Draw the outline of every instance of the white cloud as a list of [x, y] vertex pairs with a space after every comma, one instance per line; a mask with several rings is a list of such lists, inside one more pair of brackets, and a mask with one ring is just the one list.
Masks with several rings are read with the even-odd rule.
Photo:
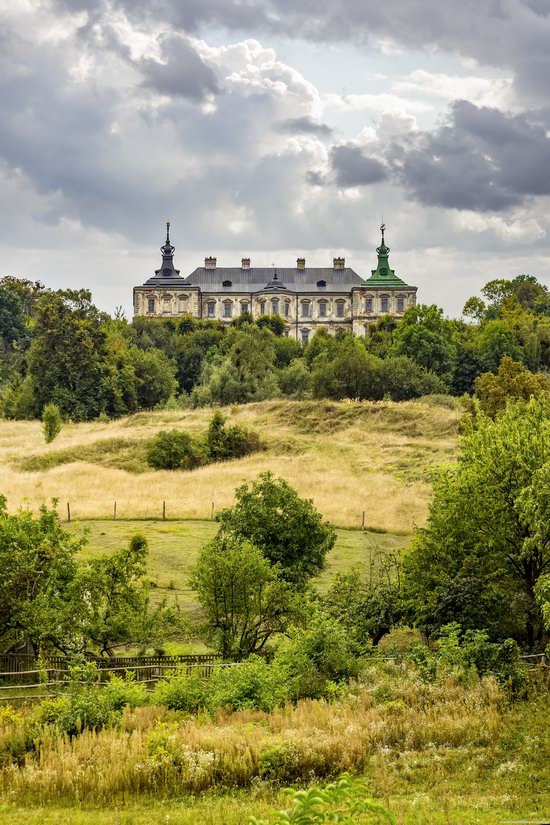
[[489, 78], [471, 75], [467, 76], [452, 75], [443, 73], [433, 73], [419, 68], [406, 77], [393, 82], [390, 87], [397, 95], [425, 95], [444, 99], [450, 101], [456, 99], [465, 99], [478, 105], [491, 106], [502, 108], [510, 108], [513, 104], [513, 78]]

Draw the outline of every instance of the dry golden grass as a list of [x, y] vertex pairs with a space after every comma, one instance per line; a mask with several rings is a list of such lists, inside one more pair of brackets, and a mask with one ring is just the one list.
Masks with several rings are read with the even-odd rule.
[[268, 450], [241, 460], [204, 467], [190, 472], [131, 472], [118, 468], [116, 451], [91, 462], [76, 461], [45, 469], [22, 472], [21, 463], [68, 450], [63, 460], [70, 460], [70, 451], [115, 439], [124, 440], [126, 456], [133, 442], [137, 451], [159, 430], [175, 427], [197, 433], [205, 430], [212, 410], [144, 413], [109, 423], [67, 424], [53, 444], [45, 445], [39, 422], [0, 422], [0, 491], [7, 495], [11, 510], [27, 502], [32, 508], [53, 497], [59, 499], [62, 509], [69, 500], [75, 518], [99, 518], [111, 515], [115, 499], [120, 518], [158, 518], [165, 500], [169, 518], [204, 518], [210, 516], [212, 501], [217, 509], [232, 504], [235, 487], [266, 469], [284, 477], [304, 496], [311, 497], [320, 511], [337, 525], [358, 527], [365, 509], [367, 526], [378, 529], [409, 531], [414, 524], [423, 524], [431, 492], [429, 469], [454, 459], [458, 412], [414, 403], [366, 402], [341, 403], [273, 401], [225, 410], [232, 422], [256, 428], [268, 445]]

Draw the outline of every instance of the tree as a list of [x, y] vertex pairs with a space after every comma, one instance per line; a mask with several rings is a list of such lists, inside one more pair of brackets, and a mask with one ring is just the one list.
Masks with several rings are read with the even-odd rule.
[[48, 404], [43, 408], [42, 419], [42, 426], [46, 443], [51, 443], [57, 436], [61, 430], [62, 424], [61, 414], [56, 404]]
[[131, 353], [137, 382], [137, 395], [139, 407], [143, 409], [153, 409], [156, 405], [165, 403], [177, 389], [177, 383], [175, 379], [175, 367], [173, 363], [161, 350], [155, 349], [143, 351], [134, 348]]
[[535, 595], [536, 582], [550, 569], [550, 533], [547, 528], [550, 509], [550, 404], [546, 398], [508, 406], [494, 422], [481, 413], [477, 419], [477, 428], [462, 440], [458, 466], [443, 473], [436, 484], [427, 527], [417, 531], [413, 547], [406, 560], [407, 586], [411, 607], [418, 624], [429, 633], [434, 633], [440, 625], [443, 608], [451, 593], [455, 594], [452, 619], [466, 628], [472, 628], [470, 610], [472, 603], [483, 604], [485, 615], [475, 614], [477, 627], [488, 630], [495, 638], [511, 635], [531, 648], [542, 636], [541, 618]]
[[368, 353], [362, 343], [351, 336], [346, 336], [343, 340], [337, 342], [333, 357], [319, 355], [315, 360], [312, 375], [312, 387], [314, 396], [318, 398], [329, 398], [338, 400], [343, 398], [362, 399], [381, 399], [383, 394], [380, 376], [381, 360]]
[[296, 599], [291, 587], [279, 578], [276, 571], [260, 549], [240, 537], [227, 534], [220, 534], [202, 549], [191, 577], [191, 586], [196, 592], [203, 609], [206, 637], [224, 656], [244, 657], [262, 650], [273, 634], [285, 632], [297, 608]]
[[480, 407], [489, 417], [493, 418], [506, 407], [507, 403], [517, 400], [523, 400], [527, 401], [532, 397], [538, 397], [544, 394], [550, 395], [550, 381], [546, 376], [533, 374], [525, 367], [508, 356], [504, 356], [501, 362], [496, 375], [492, 373], [485, 373], [477, 377], [475, 381], [475, 394], [479, 400]]
[[393, 334], [393, 343], [389, 354], [407, 356], [426, 369], [432, 371], [448, 384], [451, 380], [454, 368], [456, 356], [456, 331], [453, 323], [443, 317], [443, 311], [434, 305], [419, 305], [408, 308]]
[[405, 356], [387, 357], [380, 362], [380, 382], [384, 395], [388, 394], [393, 401], [402, 401], [426, 395], [446, 392], [446, 387], [443, 381], [434, 373], [424, 368], [411, 359]]
[[324, 521], [310, 499], [301, 499], [293, 488], [282, 478], [275, 479], [270, 472], [260, 474], [256, 481], [241, 486], [235, 491], [236, 503], [232, 508], [222, 510], [218, 515], [220, 540], [227, 537], [240, 541], [248, 541], [258, 548], [270, 563], [279, 567], [282, 578], [302, 590], [310, 578], [318, 574], [324, 569], [326, 556], [335, 543], [336, 535], [332, 525]]
[[311, 374], [307, 367], [304, 359], [300, 358], [296, 358], [286, 367], [279, 372], [279, 386], [283, 395], [290, 398], [301, 399], [306, 398], [310, 395], [311, 381]]
[[208, 462], [207, 457], [204, 449], [189, 434], [175, 429], [165, 431], [160, 431], [148, 442], [146, 454], [148, 464], [155, 469], [164, 470], [192, 469]]

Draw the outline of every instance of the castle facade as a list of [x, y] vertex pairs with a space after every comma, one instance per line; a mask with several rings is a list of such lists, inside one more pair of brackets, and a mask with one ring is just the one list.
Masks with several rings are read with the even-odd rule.
[[406, 284], [389, 266], [389, 248], [385, 244], [383, 224], [381, 245], [377, 249], [378, 265], [365, 280], [347, 265], [344, 258], [333, 258], [333, 267], [306, 267], [305, 258], [298, 258], [294, 268], [253, 267], [249, 258], [242, 258], [240, 267], [219, 267], [215, 257], [206, 257], [203, 265], [184, 278], [174, 266], [174, 248], [169, 237], [170, 222], [167, 222], [166, 241], [161, 248], [162, 266], [142, 285], [134, 288], [134, 315], [166, 318], [186, 316], [229, 323], [243, 313], [249, 313], [255, 318], [264, 315], [279, 315], [286, 323], [285, 335], [306, 343], [320, 325], [333, 334], [339, 329], [348, 329], [358, 336], [365, 335], [367, 327], [383, 315], [401, 317], [407, 308], [415, 304], [417, 288]]

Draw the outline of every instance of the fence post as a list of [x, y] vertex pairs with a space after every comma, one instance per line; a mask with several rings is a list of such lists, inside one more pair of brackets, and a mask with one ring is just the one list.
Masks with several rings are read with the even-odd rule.
[[117, 514], [117, 504], [115, 500], [114, 505], [113, 516], [113, 520], [116, 520]]
[[163, 520], [166, 520], [166, 503], [167, 502], [163, 501], [163, 514], [162, 516]]
[[365, 512], [363, 509], [362, 516], [362, 524], [361, 528], [363, 532], [365, 528]]
[[211, 505], [211, 520], [214, 520], [215, 506], [214, 502], [212, 502]]
[[67, 519], [69, 524], [71, 521], [71, 515], [70, 504], [71, 503], [67, 502]]

